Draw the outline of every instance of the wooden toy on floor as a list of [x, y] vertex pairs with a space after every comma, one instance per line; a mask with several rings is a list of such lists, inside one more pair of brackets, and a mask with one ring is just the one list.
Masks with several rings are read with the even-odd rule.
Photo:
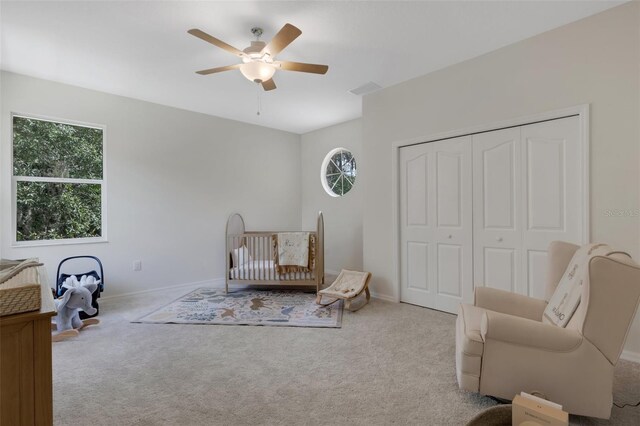
[[82, 284], [76, 280], [61, 297], [55, 300], [58, 314], [54, 317], [55, 323], [55, 328], [59, 333], [52, 335], [52, 341], [60, 341], [78, 335], [80, 330], [90, 325], [94, 325], [99, 323], [98, 319], [92, 318], [81, 320], [79, 314], [81, 310], [92, 316], [97, 310], [91, 306], [92, 300], [92, 293], [97, 289], [98, 283], [94, 282]]
[[[65, 340], [68, 338], [75, 337], [79, 335], [79, 331], [91, 325], [96, 325], [100, 323], [100, 320], [96, 318], [91, 318], [82, 320], [83, 325], [77, 329], [72, 329], [66, 330], [56, 334], [52, 334], [52, 342], [55, 342]], [[57, 325], [54, 323], [51, 324], [52, 331], [57, 330]]]

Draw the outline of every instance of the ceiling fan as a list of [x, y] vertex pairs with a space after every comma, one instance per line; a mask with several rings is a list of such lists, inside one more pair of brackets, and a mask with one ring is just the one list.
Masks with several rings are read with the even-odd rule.
[[198, 29], [190, 29], [188, 33], [242, 58], [243, 63], [213, 68], [197, 71], [198, 74], [205, 75], [237, 69], [250, 81], [261, 84], [265, 91], [274, 90], [276, 86], [272, 78], [276, 70], [281, 70], [321, 74], [325, 74], [328, 69], [327, 65], [312, 64], [275, 60], [275, 57], [302, 33], [296, 26], [286, 23], [268, 44], [259, 40], [263, 32], [261, 28], [255, 27], [251, 29], [252, 34], [257, 37], [255, 41], [251, 41], [251, 45], [242, 51]]

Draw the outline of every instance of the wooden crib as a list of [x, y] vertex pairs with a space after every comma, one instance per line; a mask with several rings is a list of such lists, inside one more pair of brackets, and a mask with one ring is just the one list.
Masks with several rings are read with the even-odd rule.
[[[324, 224], [322, 212], [319, 212], [317, 220], [317, 230], [309, 231], [310, 259], [309, 271], [293, 271], [285, 272], [283, 267], [279, 266], [277, 260], [277, 231], [258, 231], [246, 232], [244, 220], [239, 213], [232, 214], [228, 220], [226, 230], [226, 275], [225, 290], [229, 292], [229, 285], [255, 286], [272, 287], [278, 286], [295, 287], [315, 287], [316, 293], [324, 282]], [[242, 249], [248, 257], [234, 264], [232, 255], [236, 249]]]

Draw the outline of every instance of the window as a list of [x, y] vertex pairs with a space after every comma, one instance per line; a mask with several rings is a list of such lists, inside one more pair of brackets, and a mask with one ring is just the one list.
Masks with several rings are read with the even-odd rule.
[[66, 123], [25, 116], [12, 115], [13, 133], [12, 143], [13, 155], [13, 201], [15, 245], [74, 242], [93, 242], [105, 240], [104, 214], [105, 210], [104, 171], [104, 127]]
[[324, 189], [330, 196], [337, 197], [343, 196], [350, 191], [355, 183], [357, 171], [356, 166], [356, 161], [351, 152], [343, 148], [336, 148], [328, 153], [323, 162], [321, 172], [321, 181]]

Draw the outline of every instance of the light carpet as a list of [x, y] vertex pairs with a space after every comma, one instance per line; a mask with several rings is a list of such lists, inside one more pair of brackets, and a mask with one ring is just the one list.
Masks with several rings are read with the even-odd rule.
[[208, 288], [198, 288], [170, 303], [134, 321], [142, 323], [202, 324], [217, 325], [245, 325], [307, 327], [340, 328], [342, 313], [342, 300], [327, 307], [316, 305], [315, 294], [301, 291], [261, 290], [248, 289], [236, 290], [226, 293], [222, 289]]
[[[374, 300], [356, 313], [344, 312], [342, 329], [267, 327], [216, 327], [175, 324], [146, 326], [129, 322], [156, 307], [173, 300], [188, 291], [182, 289], [101, 301], [100, 325], [83, 330], [78, 337], [53, 346], [54, 378], [54, 413], [56, 425], [419, 425], [463, 425], [481, 410], [495, 404], [491, 399], [459, 390], [456, 383], [454, 364], [455, 316], [410, 305]], [[630, 402], [640, 400], [640, 365], [621, 361], [616, 369], [614, 400]], [[573, 425], [640, 425], [640, 408], [622, 409], [614, 408], [610, 422], [572, 417]]]

